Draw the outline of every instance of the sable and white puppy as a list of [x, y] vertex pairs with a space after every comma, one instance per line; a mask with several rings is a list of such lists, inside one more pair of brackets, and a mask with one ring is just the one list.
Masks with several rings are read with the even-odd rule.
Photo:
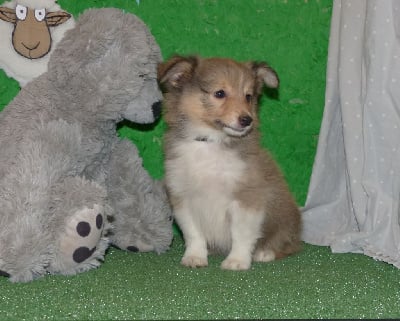
[[158, 79], [164, 91], [164, 105], [165, 119], [168, 126], [165, 136], [165, 155], [166, 183], [175, 218], [184, 236], [186, 248], [181, 264], [191, 267], [208, 266], [207, 254], [213, 252], [228, 254], [221, 266], [223, 269], [240, 270], [250, 269], [252, 260], [266, 262], [292, 254], [300, 249], [300, 213], [277, 166], [267, 152], [261, 148], [258, 129], [257, 102], [264, 84], [275, 89], [279, 83], [276, 72], [265, 63], [241, 63], [228, 59], [175, 56], [158, 67]]

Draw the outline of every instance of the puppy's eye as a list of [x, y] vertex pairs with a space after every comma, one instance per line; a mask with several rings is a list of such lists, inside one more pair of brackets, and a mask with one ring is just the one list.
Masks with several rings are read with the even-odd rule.
[[253, 97], [251, 96], [253, 95], [247, 94], [245, 97], [247, 102], [250, 103], [251, 102]]
[[225, 98], [226, 96], [226, 94], [224, 90], [219, 90], [214, 93], [214, 97], [218, 98], [219, 99]]

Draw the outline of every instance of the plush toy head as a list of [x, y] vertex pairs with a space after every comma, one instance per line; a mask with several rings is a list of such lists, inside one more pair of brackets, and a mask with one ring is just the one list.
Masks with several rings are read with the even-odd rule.
[[[88, 10], [81, 15], [76, 27], [68, 31], [51, 56], [49, 61], [47, 76], [51, 83], [62, 96], [58, 94], [51, 99], [62, 100], [56, 104], [62, 106], [66, 101], [70, 102], [65, 112], [70, 114], [75, 107], [79, 109], [80, 117], [111, 119], [115, 121], [126, 119], [136, 123], [150, 123], [155, 121], [152, 111], [159, 115], [160, 108], [159, 104], [154, 105], [153, 111], [147, 107], [152, 102], [159, 102], [162, 98], [161, 93], [158, 87], [156, 71], [157, 65], [162, 59], [160, 49], [145, 24], [139, 19], [130, 15], [123, 15], [120, 10], [114, 10], [110, 8], [102, 10]], [[85, 109], [80, 106], [92, 106]], [[96, 115], [92, 113], [96, 108]]]
[[6, 3], [0, 7], [0, 34], [5, 36], [0, 43], [0, 68], [4, 69], [8, 76], [13, 77], [20, 83], [21, 87], [34, 78], [46, 71], [49, 55], [54, 47], [63, 36], [66, 30], [71, 29], [74, 25], [74, 21], [70, 14], [61, 10], [54, 0], [14, 0]]

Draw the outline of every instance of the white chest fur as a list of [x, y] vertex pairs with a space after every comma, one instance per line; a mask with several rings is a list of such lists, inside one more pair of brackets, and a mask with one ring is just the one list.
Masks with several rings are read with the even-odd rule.
[[[166, 180], [171, 192], [180, 198], [182, 202], [182, 209], [174, 212], [178, 223], [192, 221], [210, 244], [214, 244], [220, 248], [230, 248], [230, 219], [228, 210], [233, 201], [233, 193], [246, 168], [246, 164], [242, 161], [234, 150], [230, 150], [217, 143], [196, 141], [192, 140], [176, 146], [177, 158], [166, 162]], [[181, 216], [191, 215], [191, 220], [182, 219]]]
[[194, 141], [179, 145], [176, 150], [179, 156], [174, 160], [166, 163], [167, 169], [167, 178], [168, 182], [175, 192], [188, 196], [192, 196], [202, 194], [210, 195], [213, 190], [228, 195], [233, 189], [245, 169], [245, 163], [236, 155], [235, 151], [230, 150], [222, 147], [216, 143]]

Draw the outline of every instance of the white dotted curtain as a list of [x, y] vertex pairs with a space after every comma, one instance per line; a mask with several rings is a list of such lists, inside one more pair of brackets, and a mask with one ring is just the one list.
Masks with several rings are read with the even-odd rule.
[[330, 246], [333, 252], [348, 252], [363, 253], [376, 259], [388, 262], [400, 268], [400, 227], [399, 223], [400, 199], [400, 0], [335, 0], [332, 14], [329, 50], [325, 107], [317, 151], [306, 203], [302, 210], [304, 219], [303, 238], [308, 243]]

